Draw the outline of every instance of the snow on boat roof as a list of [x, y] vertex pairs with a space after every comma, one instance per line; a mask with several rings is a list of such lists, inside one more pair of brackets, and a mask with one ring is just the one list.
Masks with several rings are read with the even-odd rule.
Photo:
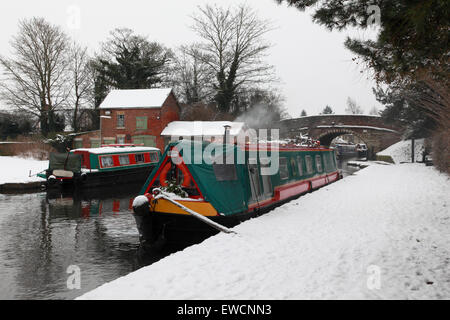
[[237, 136], [240, 132], [244, 130], [245, 122], [215, 121], [173, 121], [167, 125], [161, 134], [163, 136], [223, 136], [225, 132], [225, 126], [230, 126], [230, 136]]
[[73, 152], [77, 151], [88, 152], [94, 154], [102, 154], [121, 153], [126, 153], [124, 152], [133, 153], [137, 152], [156, 151], [161, 151], [157, 148], [151, 147], [102, 147], [100, 148], [83, 148], [71, 150]]
[[107, 96], [101, 104], [99, 109], [112, 109], [135, 108], [158, 108], [162, 106], [172, 91], [172, 88], [155, 88], [153, 89], [138, 89], [116, 90], [112, 90]]

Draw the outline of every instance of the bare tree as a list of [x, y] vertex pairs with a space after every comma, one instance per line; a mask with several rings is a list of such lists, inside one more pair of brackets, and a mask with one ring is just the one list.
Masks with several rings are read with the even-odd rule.
[[72, 88], [70, 94], [68, 106], [71, 111], [71, 122], [74, 133], [80, 129], [80, 119], [84, 111], [88, 108], [94, 106], [94, 74], [90, 62], [90, 58], [87, 52], [87, 48], [75, 43], [73, 43], [70, 49], [70, 60], [69, 73], [72, 84]]
[[254, 86], [258, 84], [274, 81], [273, 68], [262, 60], [270, 46], [263, 38], [266, 33], [272, 29], [269, 22], [258, 17], [255, 11], [244, 5], [239, 6], [233, 10], [208, 5], [199, 8], [200, 14], [193, 16], [194, 23], [193, 28], [204, 41], [200, 47], [203, 53], [202, 57], [214, 73], [216, 80], [214, 86], [216, 92], [215, 99], [221, 112], [239, 112], [233, 105], [233, 101], [240, 88], [247, 85]]
[[65, 33], [57, 26], [52, 25], [41, 18], [34, 18], [27, 20], [22, 20], [19, 24], [19, 33], [12, 39], [11, 43], [13, 50], [13, 58], [0, 57], [0, 64], [4, 69], [5, 82], [0, 83], [1, 92], [3, 100], [9, 105], [25, 111], [39, 118], [41, 133], [45, 136], [55, 128], [55, 111], [65, 103], [68, 95], [69, 89], [66, 82], [67, 69], [68, 65], [67, 60], [68, 39]]
[[198, 44], [193, 44], [188, 46], [181, 46], [178, 51], [178, 53], [174, 59], [172, 77], [171, 81], [174, 86], [177, 93], [177, 97], [184, 103], [189, 104], [206, 103], [210, 101], [213, 94], [213, 89], [212, 84], [214, 80], [214, 75], [206, 62], [207, 58], [203, 56]]
[[349, 114], [353, 114], [355, 115], [364, 113], [364, 111], [361, 106], [356, 103], [356, 101], [349, 97], [347, 99], [347, 107], [345, 111]]

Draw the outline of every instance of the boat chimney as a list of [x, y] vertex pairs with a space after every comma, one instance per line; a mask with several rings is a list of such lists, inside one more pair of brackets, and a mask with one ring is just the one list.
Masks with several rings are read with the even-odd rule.
[[225, 125], [224, 128], [225, 128], [224, 139], [223, 143], [229, 143], [230, 141], [230, 132], [231, 126], [229, 125]]

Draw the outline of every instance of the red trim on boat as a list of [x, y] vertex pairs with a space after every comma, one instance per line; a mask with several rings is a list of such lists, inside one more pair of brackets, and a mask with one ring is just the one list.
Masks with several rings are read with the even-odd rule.
[[301, 194], [306, 192], [310, 190], [310, 185], [309, 181], [301, 181], [301, 182], [293, 184], [294, 185], [281, 186], [275, 190], [275, 197], [277, 201], [287, 199], [294, 196], [298, 194]]
[[56, 177], [57, 180], [70, 180], [74, 178], [71, 177]]
[[312, 189], [316, 189], [327, 184], [327, 175], [323, 176], [320, 176], [310, 180], [311, 182]]
[[252, 211], [256, 208], [258, 208], [282, 201], [295, 196], [303, 194], [311, 190], [310, 182], [312, 186], [314, 181], [323, 181], [326, 183], [320, 184], [315, 184], [312, 189], [317, 188], [338, 180], [339, 175], [338, 171], [328, 175], [318, 177], [311, 179], [291, 183], [274, 188], [274, 195], [272, 198], [248, 205], [248, 211]]

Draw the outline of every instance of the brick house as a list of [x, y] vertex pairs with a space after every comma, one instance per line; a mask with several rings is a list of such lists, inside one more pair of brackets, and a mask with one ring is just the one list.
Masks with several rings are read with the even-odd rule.
[[180, 107], [175, 96], [171, 88], [160, 88], [153, 89], [112, 90], [99, 107], [100, 111], [100, 130], [85, 134], [77, 137], [74, 141], [74, 148], [86, 147], [100, 147], [100, 138], [103, 144], [141, 144], [148, 146], [156, 147], [163, 150], [165, 146], [165, 140], [160, 134], [169, 122], [180, 120]]

